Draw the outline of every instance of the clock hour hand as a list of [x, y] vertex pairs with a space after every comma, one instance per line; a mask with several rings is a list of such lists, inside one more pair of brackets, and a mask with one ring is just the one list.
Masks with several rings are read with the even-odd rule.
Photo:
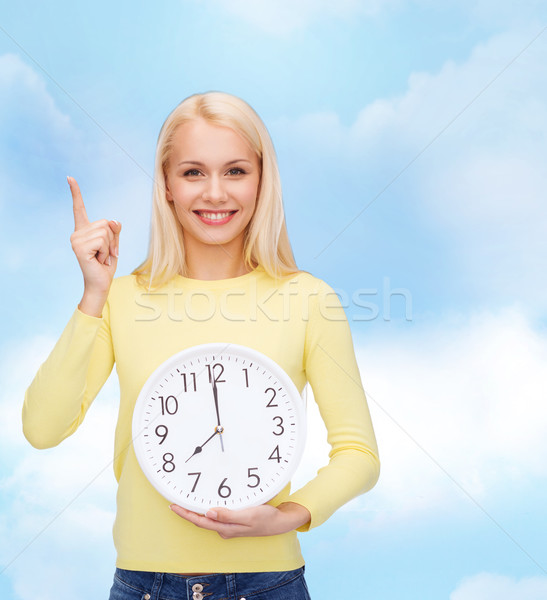
[[[212, 386], [213, 388], [213, 393], [215, 406], [217, 418], [217, 423], [218, 427], [221, 427], [219, 411], [218, 398], [218, 392], [216, 384], [216, 381], [213, 376]], [[222, 451], [224, 453], [223, 439], [221, 434], [220, 436], [220, 440]]]
[[224, 429], [220, 426], [216, 426], [214, 433], [202, 444], [201, 445], [196, 447], [193, 453], [185, 462], [188, 462], [191, 458], [197, 454], [201, 453], [204, 446], [216, 435], [221, 435]]

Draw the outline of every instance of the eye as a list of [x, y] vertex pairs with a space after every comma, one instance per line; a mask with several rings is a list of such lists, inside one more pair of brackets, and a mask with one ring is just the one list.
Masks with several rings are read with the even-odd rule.
[[242, 168], [238, 167], [232, 167], [228, 172], [228, 174], [233, 175], [245, 174], [245, 172]]
[[183, 175], [186, 177], [189, 176], [199, 176], [199, 170], [195, 169], [192, 169], [185, 171]]

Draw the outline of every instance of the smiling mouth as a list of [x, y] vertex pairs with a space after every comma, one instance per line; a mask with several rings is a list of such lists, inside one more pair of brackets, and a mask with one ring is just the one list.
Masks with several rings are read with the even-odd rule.
[[237, 212], [237, 210], [229, 211], [216, 212], [196, 210], [192, 211], [199, 216], [208, 220], [213, 220], [213, 221], [217, 220], [219, 221], [231, 216]]

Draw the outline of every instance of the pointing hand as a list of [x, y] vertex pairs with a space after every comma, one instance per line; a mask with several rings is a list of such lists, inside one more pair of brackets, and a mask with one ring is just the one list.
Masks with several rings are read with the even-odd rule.
[[68, 177], [67, 179], [72, 193], [75, 230], [70, 238], [73, 250], [76, 256], [83, 274], [85, 291], [84, 296], [102, 299], [103, 306], [116, 270], [117, 264], [121, 224], [114, 220], [109, 221], [105, 219], [93, 222], [89, 221], [81, 193], [78, 184], [74, 178]]

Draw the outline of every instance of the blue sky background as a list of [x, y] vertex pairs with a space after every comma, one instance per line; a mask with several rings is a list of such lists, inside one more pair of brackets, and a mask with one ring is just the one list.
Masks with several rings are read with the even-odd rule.
[[[320, 528], [301, 536], [313, 600], [346, 597], [380, 600], [537, 600], [547, 598], [547, 478], [547, 287], [544, 274], [547, 257], [547, 77], [547, 5], [539, 0], [446, 0], [297, 1], [201, 0], [109, 4], [99, 1], [3, 4], [0, 21], [0, 260], [3, 320], [0, 353], [2, 435], [0, 443], [0, 592], [5, 600], [92, 599], [108, 595], [115, 557], [111, 540], [115, 488], [111, 465], [117, 386], [111, 378], [96, 400], [80, 430], [56, 449], [34, 451], [21, 435], [20, 414], [24, 391], [81, 298], [82, 278], [68, 241], [74, 225], [66, 174], [78, 178], [91, 219], [116, 218], [123, 224], [118, 275], [128, 274], [144, 257], [147, 245], [153, 159], [158, 130], [172, 107], [191, 93], [217, 88], [246, 99], [265, 120], [276, 146], [283, 182], [288, 226], [298, 264], [334, 286], [345, 301], [379, 442], [383, 469], [377, 488], [347, 505]], [[325, 459], [324, 431], [310, 402], [310, 420], [315, 431], [298, 480], [304, 482]]]

